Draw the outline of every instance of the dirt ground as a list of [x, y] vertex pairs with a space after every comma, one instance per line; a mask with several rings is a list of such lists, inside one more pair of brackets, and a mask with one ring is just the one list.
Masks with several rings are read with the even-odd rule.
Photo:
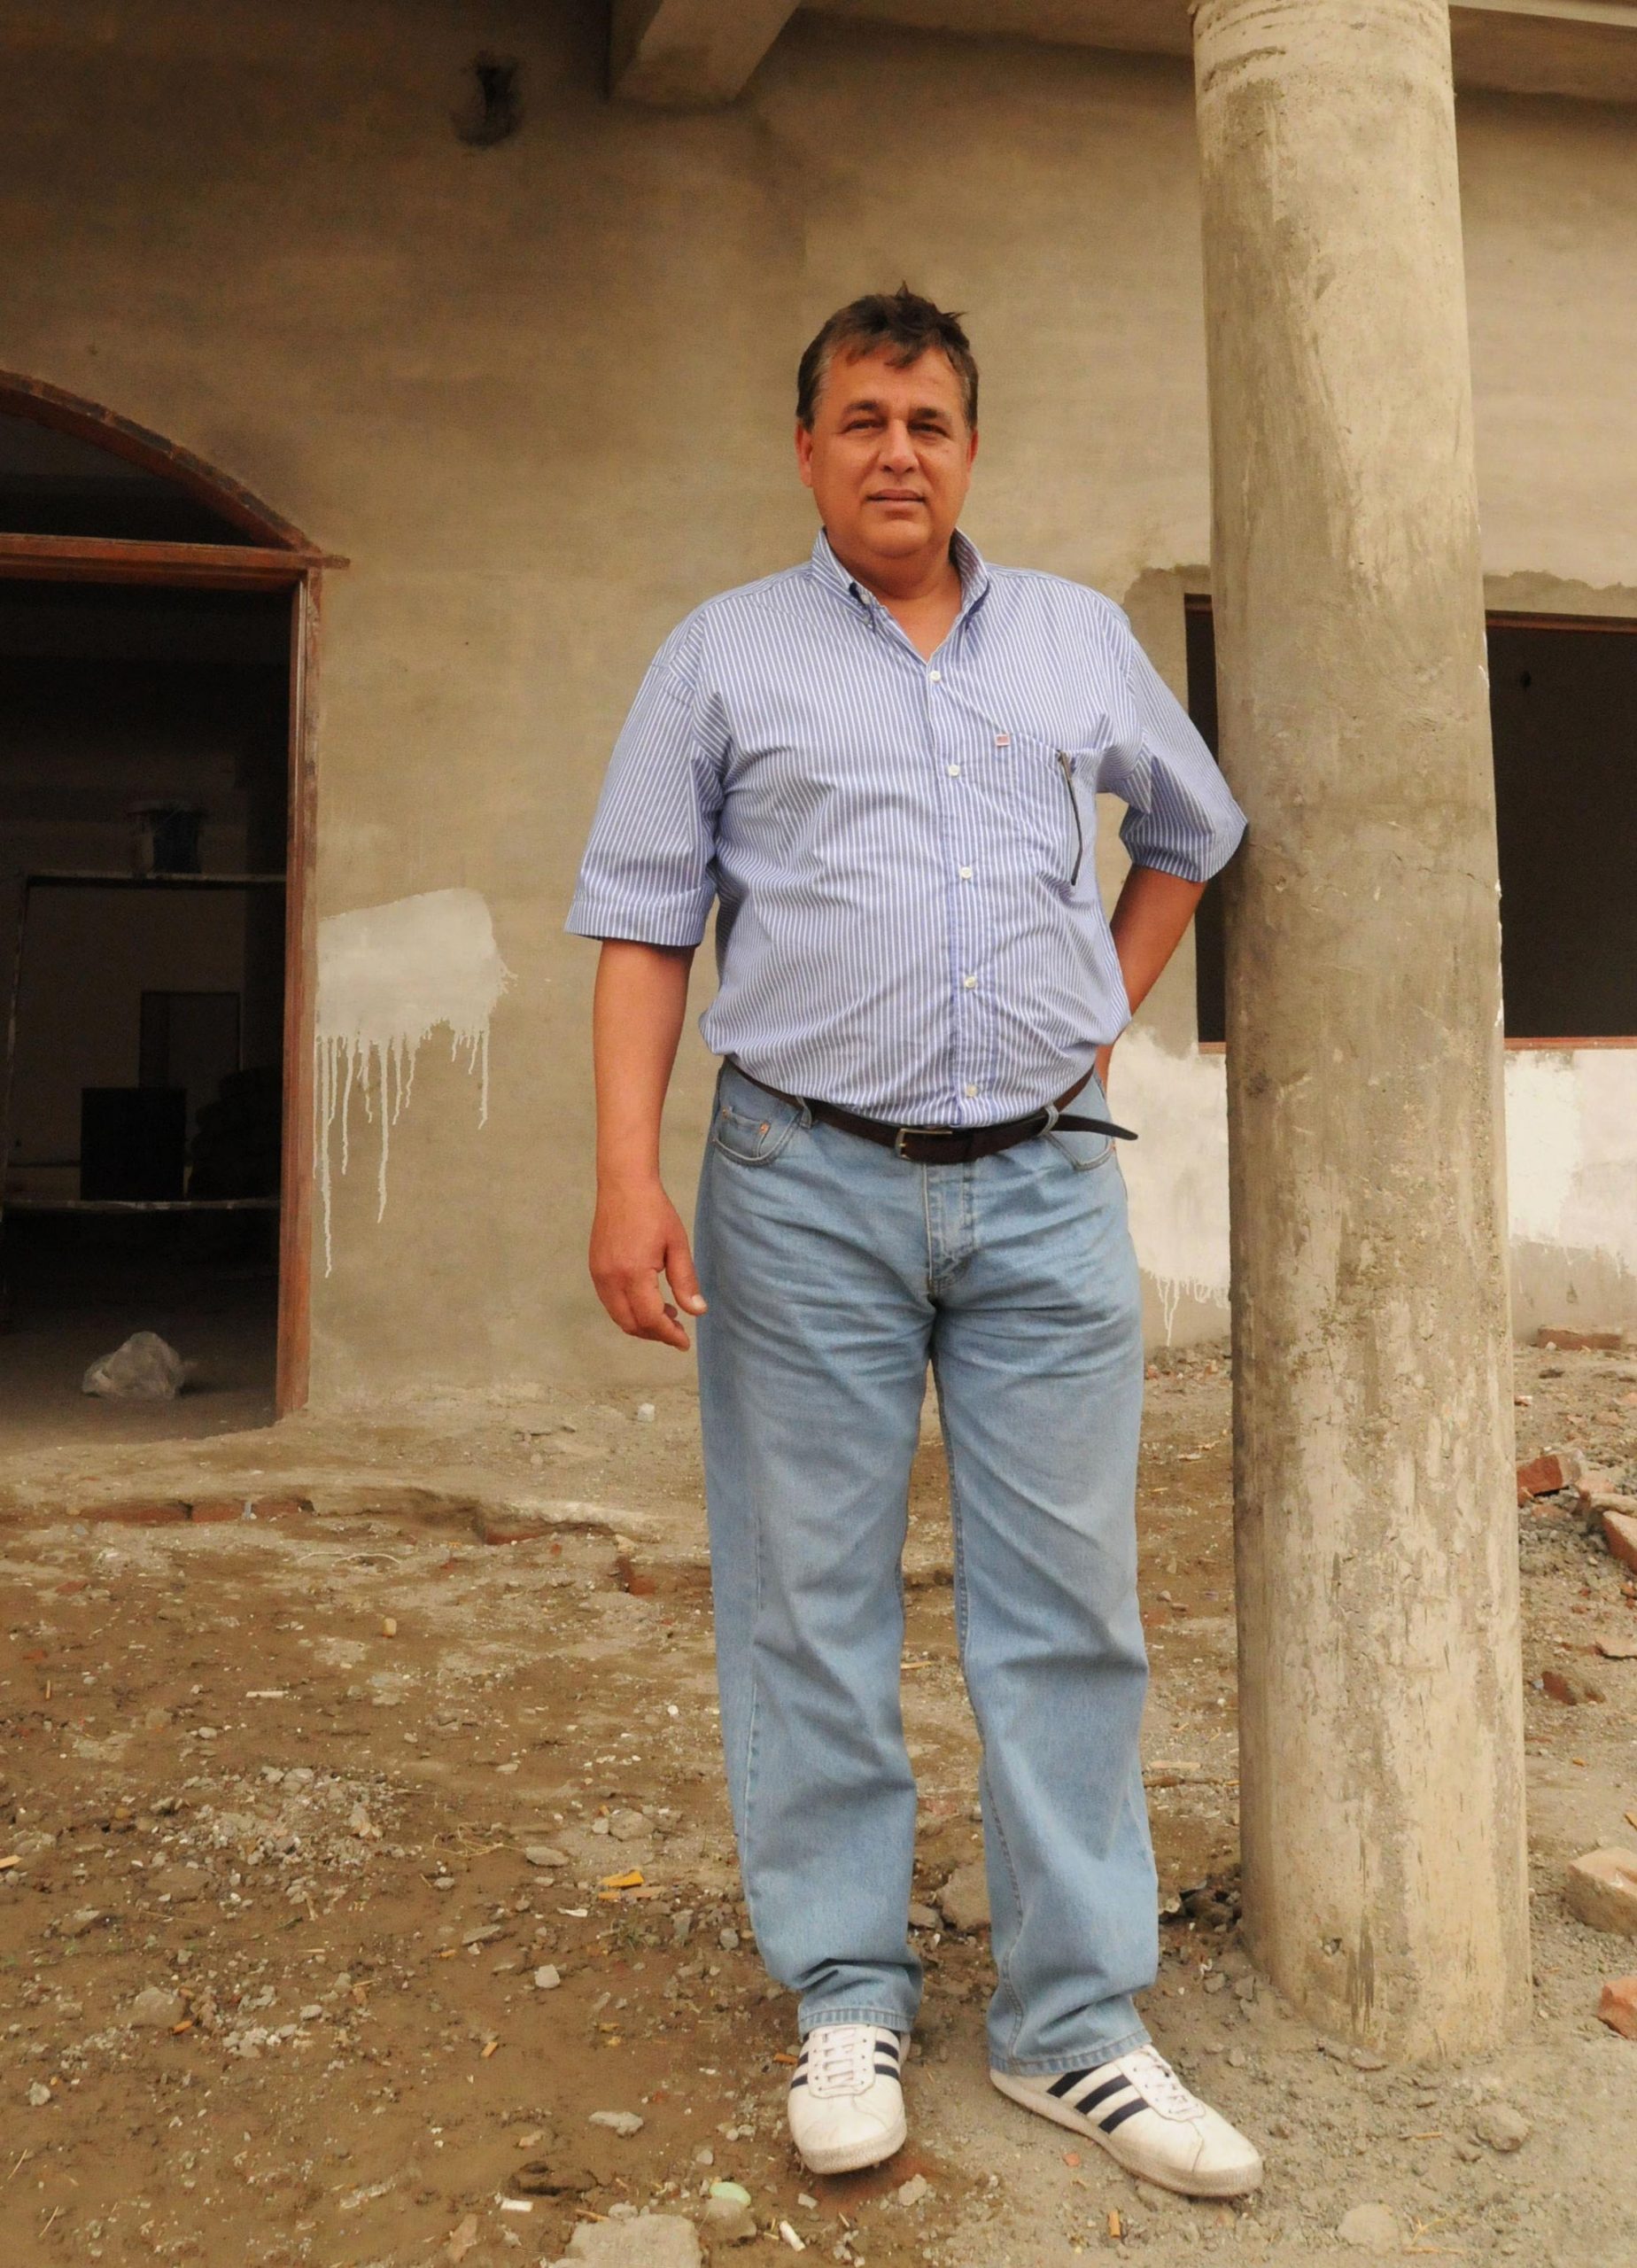
[[[1637, 1586], [1551, 1502], [1518, 1515], [1525, 1591], [1537, 2008], [1532, 2030], [1506, 2053], [1433, 2076], [1323, 2040], [1253, 1979], [1237, 1939], [1235, 1732], [1227, 1366], [1204, 1352], [1167, 1362], [1151, 1383], [1142, 1495], [1144, 1596], [1155, 1673], [1144, 1748], [1165, 1906], [1163, 1971], [1144, 2010], [1160, 2045], [1265, 2151], [1267, 2186], [1239, 2208], [1170, 2199], [996, 2095], [983, 2074], [987, 1935], [947, 1928], [930, 1909], [950, 1871], [978, 1855], [974, 1742], [954, 1658], [940, 1451], [928, 1441], [915, 1480], [904, 1688], [922, 1807], [917, 1886], [928, 1992], [907, 2076], [911, 2142], [873, 2175], [821, 2181], [798, 2168], [783, 2123], [794, 2008], [761, 1972], [741, 1907], [719, 1774], [694, 1405], [682, 1386], [649, 1410], [570, 1400], [528, 1410], [453, 1406], [369, 1427], [301, 1420], [189, 1442], [125, 1439], [118, 1408], [95, 1406], [104, 1439], [7, 1454], [0, 1480], [0, 2097], [6, 2108], [0, 2209], [7, 2268], [104, 2260], [361, 2268], [554, 2262], [579, 2219], [646, 2210], [696, 2215], [713, 2179], [743, 2184], [760, 2233], [723, 2260], [805, 2249], [875, 2268], [1042, 2268], [1126, 2248], [1160, 2268], [1205, 2254], [1290, 2267], [1332, 2253], [1350, 2208], [1377, 2202], [1394, 2217], [1397, 2254], [1555, 2268], [1627, 2268], [1637, 2260], [1637, 2050], [1594, 2020], [1600, 1980], [1637, 1968], [1637, 1946], [1586, 1930], [1562, 1906], [1563, 1866], [1578, 1850], [1637, 1840], [1637, 1662], [1598, 1656], [1597, 1642], [1637, 1635]], [[1617, 1470], [1637, 1463], [1637, 1362], [1520, 1353], [1519, 1454], [1574, 1440]], [[1497, 2103], [1521, 2113], [1529, 2137], [1504, 2152], [1482, 2138]], [[1565, 1705], [1538, 1683], [1554, 1667], [1602, 1697]], [[605, 2110], [643, 2122], [627, 2135], [591, 2120]]]

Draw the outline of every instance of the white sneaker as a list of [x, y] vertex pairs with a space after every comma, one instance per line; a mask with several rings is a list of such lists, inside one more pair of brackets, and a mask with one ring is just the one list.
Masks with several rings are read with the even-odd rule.
[[1191, 2196], [1230, 2197], [1249, 2193], [1262, 2183], [1263, 2163], [1254, 2146], [1219, 2114], [1191, 2093], [1159, 2052], [1146, 2046], [1101, 2065], [1054, 2076], [1020, 2076], [991, 2070], [990, 2078], [997, 2090], [1032, 2111], [1100, 2144], [1128, 2172], [1158, 2186]]
[[834, 2174], [871, 2166], [893, 2155], [905, 2141], [906, 2125], [900, 2077], [901, 2041], [895, 2032], [873, 2025], [818, 2026], [805, 2036], [790, 2084], [787, 2111], [792, 2136], [802, 2158], [815, 2174]]

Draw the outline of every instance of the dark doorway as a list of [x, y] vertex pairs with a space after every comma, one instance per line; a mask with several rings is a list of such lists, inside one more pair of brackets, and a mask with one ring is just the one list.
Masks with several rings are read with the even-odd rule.
[[4, 1332], [0, 1340], [4, 1437], [43, 1441], [109, 1423], [112, 1412], [74, 1401], [85, 1367], [137, 1330], [159, 1331], [195, 1369], [190, 1393], [167, 1413], [138, 1413], [139, 1430], [208, 1431], [272, 1418], [276, 1348], [292, 592], [165, 588], [13, 578], [0, 581], [0, 853], [16, 907], [9, 976], [13, 1006], [4, 1186]]
[[[1511, 1042], [1603, 1040], [1637, 1037], [1637, 625], [1618, 620], [1493, 614], [1487, 624], [1497, 815], [1505, 1032]], [[1201, 903], [1196, 923], [1197, 1003], [1200, 1041], [1219, 1043], [1226, 1036], [1221, 888], [1213, 882]], [[1189, 708], [1213, 753], [1218, 745], [1214, 626], [1209, 599], [1190, 596], [1186, 614]]]

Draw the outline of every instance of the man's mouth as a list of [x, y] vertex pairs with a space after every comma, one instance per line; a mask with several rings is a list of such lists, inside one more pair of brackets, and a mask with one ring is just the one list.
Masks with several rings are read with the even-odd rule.
[[920, 504], [926, 501], [918, 492], [888, 489], [890, 490], [869, 492], [865, 501]]

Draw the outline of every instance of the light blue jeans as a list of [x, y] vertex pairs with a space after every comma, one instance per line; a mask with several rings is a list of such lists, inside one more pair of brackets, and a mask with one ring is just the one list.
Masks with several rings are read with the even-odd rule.
[[[920, 2001], [921, 1968], [907, 1939], [916, 1800], [899, 1697], [907, 1494], [929, 1361], [936, 1384], [950, 1472], [955, 1612], [960, 1658], [982, 1745], [981, 1794], [997, 1982], [988, 2015], [990, 2062], [1012, 2073], [1047, 2073], [1102, 2062], [1146, 2040], [1131, 1995], [1152, 1983], [1157, 1969], [1157, 1890], [1137, 1751], [1147, 1669], [1136, 1590], [1135, 1484], [1143, 1375], [1137, 1276], [1113, 1146], [1098, 1134], [1055, 1132], [966, 1165], [924, 1167], [811, 1118], [725, 1067], [719, 1082], [699, 1196], [695, 1255], [710, 1309], [698, 1335], [722, 1726], [742, 1879], [759, 1950], [773, 1978], [801, 1994], [799, 2028], [851, 2022], [910, 2031]], [[1106, 1109], [1094, 1082], [1079, 1102], [1093, 1116]]]

